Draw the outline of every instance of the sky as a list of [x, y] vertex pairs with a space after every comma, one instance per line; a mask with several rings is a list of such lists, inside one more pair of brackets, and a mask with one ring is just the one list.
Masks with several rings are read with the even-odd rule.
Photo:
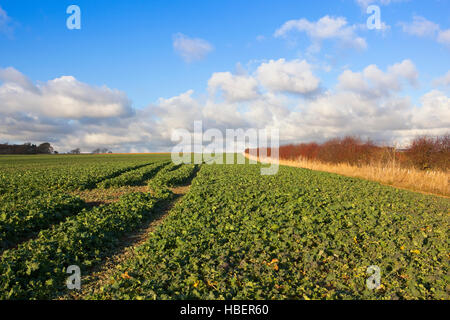
[[[0, 143], [49, 142], [61, 153], [77, 148], [87, 152], [103, 146], [117, 152], [151, 152], [168, 151], [176, 143], [171, 139], [174, 128], [193, 130], [194, 121], [203, 121], [203, 129], [280, 129], [280, 144], [316, 141], [347, 135], [369, 138], [379, 143], [405, 145], [416, 135], [436, 135], [450, 132], [450, 0], [325, 0], [321, 1], [283, 0], [191, 0], [114, 1], [98, 0], [0, 0]], [[80, 28], [69, 29], [67, 23], [74, 12], [66, 12], [70, 4], [80, 7]], [[367, 8], [373, 4], [380, 9], [380, 25], [373, 30], [367, 22], [374, 12], [367, 13]]]

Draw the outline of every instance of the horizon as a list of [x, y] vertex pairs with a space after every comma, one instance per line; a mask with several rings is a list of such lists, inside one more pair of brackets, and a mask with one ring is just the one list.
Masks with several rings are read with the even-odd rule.
[[[97, 148], [107, 148], [118, 153], [157, 153], [173, 148], [172, 131], [180, 128], [193, 131], [195, 121], [202, 121], [205, 129], [280, 129], [280, 144], [316, 142], [349, 135], [372, 140], [378, 144], [406, 146], [417, 135], [442, 135], [448, 133], [450, 126], [450, 13], [450, 1], [377, 0], [349, 0], [308, 3], [304, 1], [209, 1], [197, 0], [196, 4], [179, 1], [126, 2], [119, 0], [100, 7], [93, 1], [37, 1], [5, 0], [0, 3], [0, 40], [4, 49], [0, 51], [0, 143], [20, 144], [29, 141], [47, 141], [62, 154], [78, 147], [85, 153]], [[381, 16], [377, 29], [368, 28], [371, 16], [366, 9], [372, 5], [378, 6]], [[69, 29], [73, 12], [67, 10], [71, 4], [80, 7], [80, 26]]]

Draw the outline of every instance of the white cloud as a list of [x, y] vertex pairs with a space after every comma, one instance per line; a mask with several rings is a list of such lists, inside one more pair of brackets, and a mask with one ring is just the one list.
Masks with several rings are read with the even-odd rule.
[[448, 30], [443, 30], [439, 31], [438, 37], [437, 40], [439, 43], [450, 46], [450, 29], [446, 29]]
[[201, 60], [205, 58], [213, 49], [213, 47], [210, 43], [205, 40], [197, 38], [191, 38], [181, 33], [176, 33], [173, 38], [173, 46], [175, 51], [188, 63]]
[[367, 44], [364, 38], [358, 36], [355, 31], [358, 26], [349, 26], [345, 17], [331, 17], [327, 15], [315, 22], [311, 22], [307, 19], [291, 20], [284, 23], [275, 33], [275, 37], [286, 37], [291, 31], [305, 32], [312, 41], [314, 47], [319, 48], [320, 44], [323, 40], [336, 40], [346, 46], [358, 49], [366, 49]]
[[93, 147], [99, 145], [113, 145], [128, 144], [133, 143], [140, 142], [140, 137], [135, 137], [128, 135], [123, 136], [113, 135], [109, 134], [105, 132], [101, 132], [99, 133], [87, 133], [83, 139], [85, 144]]
[[227, 101], [232, 102], [251, 100], [257, 98], [259, 94], [258, 91], [258, 82], [253, 77], [240, 75], [233, 75], [229, 72], [217, 72], [219, 73], [214, 73], [208, 82], [208, 88], [211, 94], [215, 94], [218, 89], [222, 91], [224, 97]]
[[388, 5], [395, 2], [400, 2], [407, 1], [409, 0], [355, 0], [358, 5], [362, 8], [364, 9], [368, 7], [369, 5], [374, 4]]
[[[380, 142], [404, 142], [418, 134], [443, 134], [450, 128], [450, 97], [441, 91], [435, 90], [422, 95], [420, 105], [414, 106], [410, 98], [402, 93], [406, 83], [415, 85], [418, 75], [413, 63], [409, 59], [393, 64], [385, 69], [370, 65], [360, 70], [346, 70], [341, 74], [337, 85], [305, 99], [284, 92], [306, 93], [318, 88], [319, 79], [312, 75], [309, 64], [305, 61], [279, 59], [259, 64], [252, 75], [235, 75], [224, 73], [217, 80], [216, 84], [228, 98], [217, 100], [215, 95], [195, 97], [192, 90], [170, 98], [163, 98], [143, 109], [133, 110], [126, 116], [117, 115], [113, 112], [108, 112], [109, 118], [68, 118], [60, 106], [60, 99], [52, 98], [56, 96], [83, 101], [83, 107], [88, 110], [101, 102], [108, 107], [108, 102], [117, 92], [109, 89], [92, 87], [86, 84], [81, 84], [71, 77], [62, 77], [36, 86], [25, 76], [13, 69], [4, 69], [0, 74], [4, 83], [0, 87], [0, 142], [37, 142], [50, 141], [58, 150], [63, 152], [79, 147], [84, 151], [90, 151], [98, 147], [107, 147], [116, 152], [130, 152], [169, 151], [176, 142], [171, 141], [172, 130], [179, 128], [193, 130], [194, 121], [203, 120], [204, 130], [212, 128], [220, 129], [279, 128], [281, 143], [309, 141], [321, 141], [328, 138], [350, 134], [368, 137]], [[259, 81], [267, 90], [251, 91], [255, 98], [243, 101], [239, 100], [247, 94], [239, 94], [240, 90], [232, 86], [230, 79], [239, 82], [235, 77], [253, 84], [247, 88], [255, 89], [253, 80]], [[32, 97], [36, 103], [32, 104], [27, 100], [20, 100], [20, 95], [14, 96], [10, 92], [17, 92]], [[18, 103], [12, 108], [11, 97]], [[72, 113], [79, 114], [78, 105]], [[37, 93], [32, 93], [34, 87]]]
[[290, 112], [288, 106], [291, 104], [292, 98], [286, 97], [285, 95], [268, 92], [264, 94], [257, 100], [251, 103], [247, 111], [243, 113], [243, 117], [247, 120], [250, 126], [256, 128], [260, 127], [264, 127], [272, 125], [277, 124], [279, 120], [286, 119]]
[[287, 61], [284, 59], [279, 59], [278, 61], [272, 60], [266, 63], [262, 63], [258, 68], [256, 72], [256, 76], [263, 86], [272, 91], [279, 92], [286, 92], [302, 94], [312, 93], [318, 89], [320, 81], [317, 77], [315, 77], [311, 70], [311, 66], [304, 59], [303, 61], [297, 60]]
[[402, 28], [403, 31], [411, 35], [422, 37], [427, 37], [435, 39], [439, 43], [450, 46], [450, 29], [442, 30], [439, 25], [420, 16], [414, 16], [413, 21], [409, 23], [401, 22], [399, 24]]
[[395, 64], [389, 67], [385, 73], [375, 65], [369, 65], [361, 72], [353, 72], [350, 70], [345, 70], [339, 77], [338, 89], [345, 91], [352, 91], [366, 96], [377, 97], [389, 96], [393, 93], [401, 91], [403, 79], [412, 85], [416, 84], [418, 77], [417, 71], [413, 63], [409, 60], [405, 60], [400, 63]]
[[0, 6], [0, 33], [3, 33], [7, 35], [11, 35], [13, 28], [11, 24], [12, 20], [8, 15], [6, 11]]
[[450, 87], [450, 69], [445, 75], [433, 81], [433, 85], [437, 87], [440, 86], [446, 87]]
[[170, 133], [166, 131], [168, 127], [177, 128], [182, 128], [193, 129], [193, 123], [201, 113], [201, 107], [198, 101], [192, 97], [194, 90], [190, 90], [186, 92], [174, 97], [167, 99], [162, 98], [158, 100], [158, 105], [153, 107], [152, 110], [158, 118], [157, 122], [163, 134], [166, 134], [166, 137], [170, 138]]
[[450, 127], [450, 97], [448, 97], [442, 92], [437, 90], [433, 90], [426, 94], [421, 98], [422, 105], [420, 108], [416, 108], [413, 114], [413, 125], [420, 129], [432, 129], [436, 128], [443, 129], [448, 131]]
[[40, 92], [39, 91], [35, 85], [24, 75], [15, 69], [11, 67], [10, 67], [2, 69], [0, 67], [0, 81], [4, 83], [12, 86], [16, 85], [20, 88], [36, 93]]
[[131, 103], [125, 93], [115, 90], [110, 89], [105, 86], [101, 87], [93, 87], [89, 85], [78, 81], [73, 76], [65, 76], [51, 80], [45, 83], [34, 85], [31, 80], [13, 68], [8, 68], [4, 69], [0, 69], [0, 81], [4, 83], [0, 87], [0, 112], [10, 114], [17, 112], [24, 112], [52, 117], [71, 119], [94, 118], [107, 118], [131, 115]]
[[[279, 127], [282, 143], [317, 140], [349, 134], [353, 134], [388, 143], [393, 141], [404, 142], [418, 134], [432, 133], [437, 134], [444, 133], [447, 125], [443, 119], [449, 119], [448, 98], [441, 93], [428, 94], [423, 97], [421, 106], [414, 107], [410, 98], [401, 95], [405, 82], [415, 86], [418, 76], [416, 68], [409, 59], [389, 66], [383, 71], [373, 64], [358, 72], [347, 70], [343, 72], [336, 87], [310, 99], [302, 100], [290, 95], [285, 95], [280, 91], [289, 91], [281, 81], [283, 90], [278, 90], [280, 85], [277, 81], [276, 90], [260, 93], [258, 99], [245, 101], [246, 110], [240, 111], [237, 103], [232, 101], [216, 102], [212, 96], [204, 103], [198, 102], [193, 111], [189, 108], [180, 108], [177, 119], [168, 120], [157, 130], [161, 132], [170, 132], [179, 116], [186, 120], [186, 125], [192, 124], [194, 119], [203, 121], [205, 129], [213, 127], [221, 129], [230, 128], [264, 128]], [[278, 60], [260, 64], [254, 75], [265, 86], [270, 90], [270, 86], [259, 79], [259, 71], [261, 67], [278, 62]], [[438, 118], [431, 116], [432, 110], [438, 110]], [[285, 66], [285, 61], [281, 58], [280, 65]], [[279, 79], [277, 73], [270, 79]], [[197, 113], [194, 118], [189, 118], [193, 113]], [[291, 72], [293, 68], [285, 68]], [[287, 87], [291, 87], [289, 79]], [[192, 100], [189, 105], [196, 104]], [[442, 119], [438, 123], [437, 118]]]
[[439, 30], [439, 25], [426, 19], [426, 18], [419, 16], [414, 16], [412, 22], [407, 23], [403, 22], [399, 23], [402, 27], [403, 31], [411, 35], [422, 37], [433, 37]]
[[408, 80], [411, 85], [415, 85], [417, 81], [419, 76], [416, 68], [414, 64], [411, 60], [407, 59], [401, 62], [388, 67], [387, 73], [393, 75], [397, 77], [402, 77], [407, 80]]

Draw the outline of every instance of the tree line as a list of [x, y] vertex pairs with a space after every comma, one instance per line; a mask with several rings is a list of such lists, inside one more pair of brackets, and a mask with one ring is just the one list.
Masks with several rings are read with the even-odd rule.
[[46, 142], [39, 145], [34, 144], [30, 143], [25, 143], [21, 145], [7, 144], [9, 143], [0, 144], [0, 154], [50, 154], [57, 153], [51, 145], [50, 143]]
[[[6, 143], [0, 144], [0, 154], [19, 154], [23, 155], [30, 154], [60, 154], [52, 147], [50, 143], [46, 142], [38, 145], [28, 142], [23, 144], [12, 144]], [[100, 154], [111, 153], [113, 152], [106, 148], [97, 148], [90, 153], [95, 154]], [[80, 147], [67, 152], [69, 154], [81, 154]]]
[[[323, 143], [315, 143], [317, 142], [283, 145], [278, 150], [280, 159], [289, 160], [303, 159], [335, 164], [342, 163], [359, 166], [372, 164], [383, 165], [394, 164], [409, 168], [413, 167], [422, 170], [439, 170], [446, 171], [450, 170], [450, 134], [435, 137], [429, 136], [419, 136], [413, 139], [409, 146], [401, 150], [391, 146], [383, 146], [377, 145], [370, 140], [362, 141], [359, 137], [349, 136], [342, 138], [336, 138], [328, 140]], [[270, 157], [272, 150], [269, 148], [264, 151]], [[258, 156], [262, 150], [258, 148], [257, 152]], [[248, 148], [245, 153], [251, 153]]]

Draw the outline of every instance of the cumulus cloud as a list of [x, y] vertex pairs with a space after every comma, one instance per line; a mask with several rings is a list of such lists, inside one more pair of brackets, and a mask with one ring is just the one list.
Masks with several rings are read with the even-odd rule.
[[[406, 142], [417, 134], [443, 134], [450, 128], [450, 97], [442, 91], [432, 90], [421, 97], [420, 104], [416, 106], [404, 92], [405, 85], [415, 85], [418, 77], [416, 68], [411, 60], [400, 61], [384, 69], [372, 64], [360, 70], [344, 70], [339, 77], [337, 85], [321, 91], [307, 99], [284, 92], [307, 93], [318, 88], [320, 80], [311, 74], [311, 66], [305, 61], [280, 59], [262, 63], [249, 75], [234, 75], [230, 73], [213, 74], [206, 85], [221, 91], [225, 99], [217, 99], [217, 95], [205, 95], [195, 96], [194, 91], [190, 90], [173, 97], [162, 98], [142, 109], [134, 110], [127, 116], [88, 118], [78, 116], [81, 111], [75, 108], [77, 117], [67, 117], [66, 112], [58, 111], [60, 100], [52, 98], [45, 101], [52, 105], [44, 109], [41, 98], [54, 95], [84, 100], [84, 108], [89, 109], [106, 99], [117, 91], [92, 87], [80, 83], [71, 77], [60, 78], [36, 85], [18, 71], [4, 68], [0, 74], [3, 83], [0, 87], [0, 141], [19, 142], [29, 141], [36, 142], [50, 141], [59, 151], [66, 151], [79, 147], [84, 151], [90, 151], [98, 147], [106, 147], [118, 152], [170, 151], [177, 142], [171, 140], [173, 129], [183, 128], [192, 131], [194, 121], [203, 120], [203, 129], [217, 128], [223, 132], [227, 129], [260, 129], [279, 128], [281, 143], [289, 143], [307, 141], [321, 141], [328, 138], [350, 134], [370, 138], [379, 142]], [[7, 105], [2, 101], [10, 101], [12, 91], [32, 95], [36, 102], [34, 109], [27, 104]], [[246, 91], [232, 85], [233, 81], [243, 81]], [[448, 82], [447, 75], [438, 82], [443, 84]], [[89, 97], [94, 93], [102, 98]], [[254, 80], [259, 84], [257, 91]]]
[[413, 63], [409, 60], [405, 60], [400, 63], [395, 64], [389, 67], [385, 73], [375, 65], [370, 65], [361, 72], [353, 72], [350, 70], [345, 70], [339, 77], [339, 81], [338, 85], [339, 89], [346, 91], [353, 91], [368, 96], [376, 97], [387, 96], [394, 92], [399, 92], [402, 88], [403, 79], [415, 86], [418, 78], [418, 73]]
[[177, 96], [166, 99], [160, 98], [156, 106], [152, 106], [151, 110], [157, 117], [156, 125], [160, 133], [166, 139], [170, 138], [171, 134], [167, 128], [171, 128], [175, 129], [180, 128], [185, 128], [192, 131], [194, 121], [198, 118], [202, 111], [199, 102], [192, 97], [194, 90], [190, 90]]
[[191, 38], [181, 33], [176, 33], [173, 38], [173, 47], [176, 53], [178, 54], [188, 63], [201, 60], [205, 58], [213, 49], [213, 47], [210, 43], [205, 40], [198, 38]]
[[[418, 76], [417, 70], [409, 59], [389, 66], [385, 71], [374, 65], [368, 66], [361, 71], [346, 70], [340, 75], [338, 83], [335, 87], [324, 92], [313, 99], [298, 103], [298, 107], [272, 118], [272, 124], [277, 123], [280, 127], [280, 136], [284, 142], [292, 142], [318, 140], [349, 134], [364, 137], [368, 137], [376, 141], [388, 143], [393, 142], [406, 143], [417, 134], [441, 134], [447, 132], [450, 124], [444, 119], [450, 119], [450, 110], [448, 106], [448, 98], [441, 92], [433, 92], [425, 94], [422, 98], [421, 105], [414, 107], [409, 97], [402, 95], [405, 82], [415, 86]], [[434, 111], [437, 115], [433, 116]]]
[[[185, 128], [193, 131], [193, 121], [203, 120], [204, 129], [215, 128], [221, 130], [243, 128], [280, 128], [281, 143], [320, 140], [350, 134], [368, 137], [380, 142], [395, 142], [404, 143], [417, 134], [440, 134], [448, 131], [449, 125], [446, 119], [450, 119], [449, 98], [441, 91], [432, 91], [424, 95], [419, 106], [414, 106], [410, 98], [401, 94], [406, 84], [415, 85], [419, 74], [411, 60], [405, 60], [391, 65], [384, 70], [375, 65], [370, 65], [360, 71], [346, 70], [340, 75], [337, 86], [305, 100], [292, 95], [285, 95], [286, 88], [297, 87], [291, 83], [292, 79], [276, 86], [276, 90], [270, 90], [271, 84], [264, 83], [259, 77], [259, 71], [262, 66], [279, 63], [282, 67], [288, 62], [282, 60], [262, 63], [250, 77], [254, 77], [266, 91], [260, 90], [258, 97], [252, 100], [239, 101], [233, 100], [217, 101], [213, 95], [204, 100], [194, 98], [192, 90], [172, 98], [160, 99], [156, 105], [147, 108], [148, 114], [156, 114], [157, 118], [153, 124], [146, 129], [140, 124], [140, 130], [152, 130], [152, 141], [156, 140], [171, 145], [170, 136], [173, 128]], [[298, 65], [302, 61], [289, 61]], [[240, 110], [241, 103], [246, 107]], [[275, 73], [274, 80], [279, 77]], [[229, 93], [233, 96], [231, 88]], [[284, 77], [282, 72], [280, 79]]]
[[420, 129], [432, 129], [437, 128], [449, 131], [450, 126], [450, 97], [447, 96], [442, 92], [438, 90], [433, 90], [428, 93], [424, 95], [421, 99], [422, 104], [420, 108], [416, 108], [413, 113], [412, 121], [414, 126]]
[[7, 67], [9, 68], [0, 69], [0, 82], [2, 82], [12, 87], [16, 86], [18, 88], [22, 88], [27, 91], [30, 91], [35, 93], [39, 93], [39, 91], [35, 85], [24, 75], [15, 69], [11, 67]]
[[278, 60], [271, 60], [266, 63], [262, 63], [258, 68], [256, 72], [257, 77], [264, 87], [272, 91], [279, 92], [287, 92], [301, 94], [306, 94], [311, 93], [317, 90], [319, 86], [320, 80], [312, 74], [311, 66], [307, 61], [303, 60], [304, 61], [297, 60], [287, 61], [283, 58]]
[[259, 94], [258, 89], [258, 82], [253, 77], [242, 75], [234, 75], [229, 72], [217, 72], [219, 73], [214, 73], [208, 82], [208, 88], [211, 94], [215, 94], [217, 90], [221, 90], [223, 95], [226, 100], [230, 102], [234, 102], [250, 100], [257, 98]]
[[105, 86], [101, 87], [94, 87], [81, 82], [70, 76], [64, 76], [42, 83], [36, 85], [27, 77], [12, 67], [4, 69], [0, 69], [0, 82], [4, 82], [0, 87], [0, 112], [10, 114], [17, 112], [26, 112], [32, 114], [37, 114], [49, 117], [72, 119], [93, 118], [107, 118], [125, 116], [130, 115], [132, 111], [131, 103], [124, 92], [110, 89]]
[[351, 26], [344, 17], [331, 17], [327, 15], [315, 22], [312, 22], [306, 19], [292, 20], [285, 22], [280, 28], [275, 31], [275, 37], [285, 37], [290, 33], [294, 31], [306, 33], [313, 43], [314, 47], [319, 48], [322, 41], [327, 40], [335, 40], [346, 46], [358, 49], [366, 49], [367, 44], [364, 38], [358, 36], [356, 33], [357, 25]]

